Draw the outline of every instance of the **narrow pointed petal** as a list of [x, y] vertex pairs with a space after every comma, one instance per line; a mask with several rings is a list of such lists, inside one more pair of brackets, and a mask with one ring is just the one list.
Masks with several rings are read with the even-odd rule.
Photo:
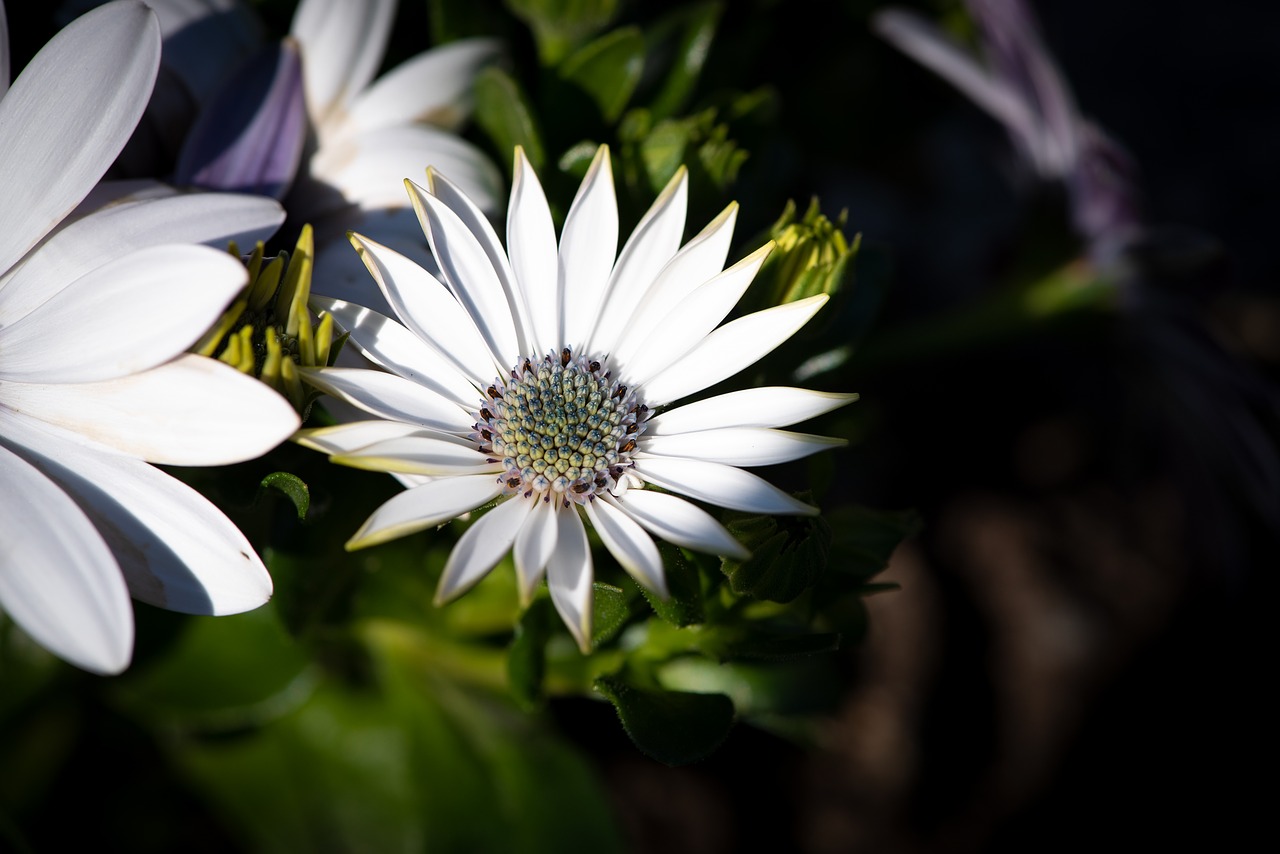
[[[20, 320], [0, 330], [0, 346], [5, 354], [0, 364], [0, 379], [24, 382], [88, 382], [116, 378], [151, 368], [176, 356], [200, 337], [248, 280], [244, 265], [227, 254], [207, 247], [168, 245], [144, 248], [94, 270], [72, 283]], [[0, 316], [4, 316], [4, 291], [0, 291]]]
[[591, 647], [593, 596], [593, 571], [590, 550], [585, 529], [574, 507], [559, 508], [556, 513], [557, 540], [547, 567], [548, 586], [554, 606], [582, 651], [587, 654]]
[[511, 548], [525, 520], [533, 506], [533, 502], [521, 499], [510, 499], [499, 504], [475, 521], [461, 537], [451, 552], [441, 576], [435, 597], [436, 605], [442, 604], [462, 594], [476, 583], [494, 567]]
[[466, 433], [471, 429], [473, 417], [452, 401], [418, 384], [393, 374], [367, 369], [327, 368], [323, 369], [299, 369], [303, 379], [323, 391], [374, 415], [384, 418], [417, 424], [421, 426], [452, 433]]
[[422, 433], [422, 428], [403, 422], [379, 420], [353, 422], [324, 427], [299, 430], [292, 438], [298, 444], [330, 455], [348, 453], [383, 440]]
[[989, 73], [972, 55], [932, 23], [915, 13], [899, 9], [888, 9], [873, 16], [872, 26], [876, 33], [913, 59], [953, 85], [971, 100], [1024, 140], [1036, 138], [1035, 118], [1028, 104], [1015, 90]]
[[81, 201], [110, 165], [136, 127], [149, 99], [159, 62], [161, 41], [156, 17], [142, 3], [122, 3], [94, 9], [63, 29], [31, 60], [0, 102], [0, 187], [4, 187], [5, 203], [0, 206], [0, 272], [9, 268]]
[[450, 176], [483, 211], [496, 211], [502, 194], [502, 176], [496, 166], [479, 148], [455, 135], [425, 125], [407, 125], [378, 129], [325, 142], [312, 158], [310, 168], [315, 176], [340, 193], [345, 200], [366, 210], [407, 207], [402, 182], [409, 176], [422, 175], [426, 167], [432, 167]]
[[634, 351], [620, 350], [616, 355], [632, 382], [639, 386], [687, 354], [717, 326], [739, 301], [773, 247], [770, 242], [728, 269], [698, 287], [675, 307]]
[[350, 111], [349, 120], [362, 131], [399, 124], [425, 122], [444, 129], [456, 131], [471, 112], [471, 90], [475, 77], [481, 68], [498, 57], [501, 45], [494, 39], [475, 38], [459, 40], [424, 52], [408, 60], [382, 76], [357, 98]]
[[495, 376], [511, 367], [497, 364], [470, 316], [444, 285], [424, 269], [398, 253], [359, 235], [351, 235], [351, 240], [398, 317], [403, 323], [479, 388], [485, 388]]
[[179, 153], [174, 179], [176, 184], [284, 198], [297, 173], [309, 127], [303, 91], [301, 59], [296, 41], [287, 38], [283, 43], [266, 46], [261, 53], [244, 65], [202, 110]]
[[619, 508], [656, 536], [675, 545], [707, 553], [745, 559], [751, 554], [717, 521], [705, 511], [683, 498], [650, 490], [632, 489], [620, 496], [606, 496], [604, 500]]
[[395, 14], [396, 0], [371, 0], [356, 4], [348, 0], [306, 0], [298, 5], [291, 27], [291, 34], [302, 44], [308, 109], [315, 124], [319, 126], [336, 111], [344, 111], [352, 99], [369, 84], [381, 63]]
[[529, 306], [535, 346], [530, 355], [541, 355], [561, 346], [563, 337], [560, 326], [557, 290], [558, 269], [556, 235], [548, 204], [536, 174], [521, 148], [516, 147], [507, 228], [508, 251], [516, 282]]
[[641, 449], [647, 454], [701, 460], [735, 466], [749, 467], [771, 465], [786, 462], [832, 448], [847, 445], [847, 440], [816, 435], [762, 428], [742, 427], [731, 427], [679, 434], [647, 437], [641, 442]]
[[661, 558], [656, 545], [637, 522], [616, 507], [604, 501], [590, 501], [584, 507], [595, 530], [610, 552], [623, 568], [639, 583], [664, 599], [669, 596]]
[[332, 314], [336, 323], [350, 334], [350, 342], [368, 358], [389, 371], [432, 390], [462, 407], [475, 406], [480, 397], [480, 392], [468, 377], [459, 372], [455, 366], [403, 325], [370, 309], [340, 301], [314, 297], [310, 300], [311, 309]]
[[796, 499], [759, 477], [730, 465], [697, 460], [646, 456], [635, 461], [635, 471], [646, 480], [666, 489], [712, 504], [746, 512], [785, 515], [817, 515], [818, 509]]
[[391, 438], [331, 457], [332, 462], [369, 470], [425, 475], [433, 477], [487, 473], [496, 475], [503, 470], [502, 462], [488, 457], [471, 446], [452, 441], [448, 438], [421, 434]]
[[484, 247], [459, 216], [441, 201], [411, 181], [405, 181], [412, 201], [449, 288], [465, 308], [489, 347], [497, 364], [509, 366], [515, 364], [520, 352], [511, 310], [501, 280]]
[[729, 427], [781, 427], [801, 422], [833, 410], [857, 399], [857, 394], [840, 394], [788, 387], [759, 387], [732, 392], [698, 401], [665, 411], [646, 422], [645, 433], [646, 437], [663, 436]]
[[593, 327], [603, 301], [617, 250], [619, 229], [617, 207], [608, 147], [600, 146], [566, 217], [559, 250], [559, 273], [560, 313], [563, 325], [563, 343], [578, 352]]
[[288, 438], [299, 427], [299, 417], [290, 404], [281, 396], [257, 380], [215, 360], [190, 355], [147, 371], [97, 383], [48, 385], [17, 383], [5, 385], [5, 406], [132, 457], [156, 463], [178, 465], [224, 465], [259, 457]]
[[497, 497], [503, 489], [495, 477], [487, 475], [443, 478], [407, 490], [391, 498], [377, 509], [346, 544], [348, 551], [371, 546], [423, 530], [451, 520]]
[[714, 330], [683, 358], [648, 381], [644, 387], [646, 402], [651, 406], [660, 405], [694, 393], [734, 374], [755, 362], [789, 338], [805, 324], [828, 300], [827, 295], [819, 295], [744, 316]]
[[594, 352], [613, 353], [624, 325], [633, 315], [637, 306], [662, 269], [679, 249], [685, 225], [687, 202], [687, 171], [682, 165], [655, 201], [631, 235], [619, 256], [608, 285], [604, 305], [586, 347]]
[[250, 543], [222, 512], [196, 491], [143, 461], [84, 447], [62, 433], [21, 417], [4, 418], [4, 434], [22, 443], [32, 462], [73, 497], [104, 539], [118, 562], [132, 597], [166, 609], [192, 614], [219, 615], [238, 613], [263, 605], [272, 595], [272, 580]]
[[41, 645], [78, 667], [101, 674], [116, 674], [128, 667], [133, 645], [133, 619], [126, 586], [104, 541], [75, 503], [54, 483], [4, 446], [0, 446], [0, 536], [5, 551], [0, 566], [0, 608]]
[[526, 606], [532, 599], [537, 585], [545, 573], [546, 567], [556, 547], [558, 530], [555, 505], [548, 501], [538, 500], [529, 514], [515, 540], [513, 554], [517, 576], [521, 603]]
[[200, 243], [223, 251], [232, 240], [244, 248], [268, 239], [284, 220], [284, 210], [275, 200], [238, 194], [200, 193], [119, 202], [95, 211], [57, 231], [6, 278], [0, 280], [0, 326], [12, 324], [66, 286], [107, 262], [127, 255], [136, 250], [170, 243]]
[[633, 313], [619, 335], [613, 352], [632, 351], [637, 343], [648, 337], [663, 319], [668, 316], [678, 303], [699, 286], [718, 274], [723, 270], [734, 228], [738, 206], [734, 203], [729, 206], [670, 260], [643, 294]]
[[508, 309], [513, 319], [517, 340], [518, 353], [528, 355], [534, 352], [531, 348], [534, 340], [530, 323], [530, 311], [523, 290], [518, 287], [506, 253], [487, 217], [459, 187], [433, 168], [428, 170], [428, 186], [431, 193], [455, 213], [483, 249], [489, 265], [497, 276], [506, 299]]

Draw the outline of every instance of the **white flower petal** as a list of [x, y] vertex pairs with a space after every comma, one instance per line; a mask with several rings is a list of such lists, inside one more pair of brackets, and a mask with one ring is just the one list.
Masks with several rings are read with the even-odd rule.
[[350, 111], [349, 122], [362, 131], [391, 125], [424, 122], [449, 130], [457, 130], [471, 110], [471, 89], [478, 71], [499, 55], [499, 43], [492, 39], [475, 38], [459, 40], [424, 52], [408, 60], [382, 76], [357, 98]]
[[201, 243], [224, 251], [232, 240], [245, 249], [270, 237], [284, 220], [284, 210], [272, 199], [239, 194], [201, 193], [125, 202], [106, 207], [72, 223], [53, 234], [0, 284], [3, 319], [11, 324], [54, 295], [58, 290], [111, 260], [120, 258], [138, 249], [172, 243]]
[[407, 205], [401, 208], [388, 208], [363, 211], [351, 206], [316, 223], [316, 258], [313, 268], [312, 293], [366, 307], [393, 318], [396, 314], [385, 298], [358, 251], [354, 251], [346, 233], [355, 232], [406, 257], [434, 275], [438, 273], [415, 213]]
[[486, 216], [461, 189], [432, 167], [427, 170], [429, 189], [433, 196], [454, 212], [483, 249], [490, 266], [499, 280], [515, 327], [518, 355], [531, 355], [534, 338], [529, 318], [530, 312], [523, 290], [519, 288], [505, 252]]
[[644, 479], [664, 488], [705, 502], [732, 509], [756, 513], [786, 515], [817, 515], [818, 509], [796, 499], [756, 475], [730, 465], [697, 460], [646, 456], [635, 460], [634, 470]]
[[133, 597], [150, 604], [185, 613], [216, 615], [239, 613], [263, 605], [272, 595], [272, 580], [250, 543], [222, 512], [196, 491], [143, 461], [84, 447], [62, 433], [22, 417], [3, 418], [3, 433], [24, 445], [34, 464], [72, 496], [114, 553]]
[[396, 0], [372, 0], [356, 3], [345, 0], [303, 0], [296, 9], [290, 32], [303, 46], [306, 93], [309, 113], [317, 127], [334, 117], [336, 111], [343, 111], [355, 95], [363, 90], [373, 78], [382, 60], [395, 12]]
[[387, 439], [423, 433], [423, 429], [417, 425], [397, 421], [371, 420], [301, 430], [294, 434], [293, 439], [297, 444], [328, 454], [341, 454], [350, 452]]
[[86, 442], [102, 444], [118, 452], [155, 463], [179, 465], [223, 465], [259, 457], [289, 437], [299, 425], [298, 415], [284, 398], [259, 381], [215, 360], [186, 354], [177, 360], [143, 372], [97, 383], [45, 385], [14, 383], [4, 385], [3, 405], [35, 418], [69, 430]]
[[412, 423], [449, 433], [467, 433], [472, 429], [473, 417], [452, 401], [418, 384], [395, 375], [375, 370], [341, 368], [305, 369], [299, 370], [303, 379], [321, 390], [361, 409], [383, 418]]
[[559, 275], [560, 313], [563, 326], [563, 343], [578, 353], [593, 327], [603, 301], [617, 250], [619, 223], [608, 147], [600, 146], [566, 216], [559, 251]]
[[350, 334], [350, 341], [368, 358], [389, 371], [432, 390], [465, 408], [477, 405], [481, 394], [469, 377], [460, 373], [454, 365], [403, 325], [370, 309], [350, 303], [313, 296], [310, 303], [311, 309], [332, 314], [336, 323]]
[[681, 497], [650, 490], [632, 489], [620, 496], [605, 495], [603, 500], [618, 507], [655, 535], [670, 543], [698, 551], [746, 560], [750, 553], [721, 524], [705, 511]]
[[4, 187], [4, 204], [0, 206], [0, 272], [9, 268], [81, 201], [110, 165], [136, 127], [150, 96], [160, 57], [161, 41], [157, 18], [141, 3], [115, 3], [89, 12], [58, 33], [28, 64], [0, 102], [0, 187]]
[[526, 606], [531, 602], [537, 585], [543, 576], [548, 562], [556, 547], [558, 528], [556, 516], [556, 505], [549, 501], [538, 500], [522, 526], [515, 540], [513, 552], [521, 603]]
[[422, 434], [391, 438], [330, 457], [333, 462], [363, 469], [425, 475], [432, 477], [477, 474], [487, 472], [495, 475], [503, 470], [503, 463], [488, 457], [472, 446], [453, 441], [446, 437]]
[[734, 228], [738, 207], [736, 203], [732, 203], [669, 261], [656, 278], [641, 295], [640, 299], [624, 328], [620, 332], [612, 352], [626, 352], [634, 350], [636, 344], [648, 337], [663, 319], [668, 316], [678, 303], [699, 286], [723, 270]]
[[346, 200], [367, 210], [386, 207], [407, 208], [402, 182], [409, 177], [423, 174], [424, 168], [433, 167], [449, 176], [484, 210], [495, 210], [501, 197], [502, 177], [497, 168], [482, 151], [470, 143], [450, 133], [422, 125], [383, 128], [327, 142], [316, 152], [309, 165], [313, 175], [340, 192]]
[[412, 201], [449, 288], [470, 315], [473, 323], [487, 343], [497, 364], [509, 367], [515, 364], [521, 354], [510, 307], [501, 280], [480, 240], [447, 205], [411, 181], [405, 181]]
[[743, 316], [714, 330], [697, 346], [677, 362], [646, 382], [643, 388], [646, 404], [657, 406], [694, 393], [732, 375], [755, 362], [793, 335], [828, 301], [827, 295], [819, 295]]
[[548, 204], [539, 181], [522, 148], [517, 146], [514, 161], [514, 172], [508, 213], [507, 234], [508, 253], [516, 281], [529, 307], [535, 345], [530, 357], [551, 352], [562, 345], [557, 286], [558, 269], [556, 235]]
[[475, 521], [461, 537], [449, 555], [435, 595], [436, 605], [447, 602], [469, 589], [494, 567], [511, 548], [521, 527], [533, 506], [533, 502], [521, 499], [509, 499], [499, 504]]
[[647, 436], [640, 441], [640, 449], [647, 454], [702, 460], [736, 466], [764, 466], [790, 461], [848, 443], [843, 439], [764, 428], [742, 427], [729, 427], [696, 432], [661, 436]]
[[758, 387], [723, 394], [671, 409], [649, 419], [644, 426], [646, 437], [670, 435], [726, 427], [781, 427], [807, 420], [857, 400], [857, 394], [840, 394], [788, 387]]
[[682, 165], [651, 206], [626, 243], [615, 265], [606, 290], [603, 307], [585, 346], [586, 350], [603, 353], [613, 353], [623, 326], [634, 313], [637, 306], [662, 269], [679, 249], [684, 230], [687, 206], [687, 171]]
[[557, 540], [547, 567], [548, 586], [553, 604], [583, 652], [588, 653], [591, 647], [593, 596], [593, 575], [590, 549], [584, 527], [575, 508], [559, 508], [556, 513]]
[[494, 378], [510, 369], [511, 365], [502, 366], [497, 363], [468, 313], [440, 281], [409, 259], [360, 235], [352, 234], [351, 240], [401, 321], [476, 385], [478, 389], [485, 388]]
[[643, 387], [646, 381], [684, 356], [706, 337], [739, 301], [773, 247], [771, 242], [698, 287], [674, 308], [634, 352], [620, 349], [616, 356], [626, 376], [638, 387]]
[[28, 463], [0, 445], [0, 540], [5, 546], [0, 568], [0, 606], [19, 626], [50, 651], [81, 668], [103, 674], [119, 673], [128, 666], [133, 646], [133, 619], [126, 586], [104, 541], [75, 503], [56, 485]]
[[664, 574], [662, 560], [656, 545], [636, 521], [613, 505], [603, 501], [590, 501], [585, 504], [585, 509], [594, 529], [610, 552], [624, 569], [639, 583], [665, 599], [669, 596]]
[[443, 478], [407, 490], [391, 498], [377, 509], [345, 545], [348, 550], [367, 547], [401, 537], [446, 522], [487, 502], [500, 494], [503, 486], [492, 475], [485, 475]]
[[240, 261], [209, 247], [168, 245], [144, 248], [94, 270], [67, 286], [17, 322], [4, 326], [4, 291], [0, 291], [0, 379], [27, 382], [89, 382], [113, 378], [148, 369], [176, 356], [203, 334], [247, 281], [247, 272]]

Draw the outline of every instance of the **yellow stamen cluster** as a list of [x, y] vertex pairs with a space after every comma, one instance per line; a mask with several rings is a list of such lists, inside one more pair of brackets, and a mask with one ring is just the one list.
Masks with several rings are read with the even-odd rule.
[[[297, 367], [322, 367], [329, 364], [333, 341], [333, 318], [325, 312], [314, 327], [307, 306], [310, 293], [314, 248], [312, 228], [304, 226], [292, 255], [284, 251], [270, 260], [265, 259], [263, 243], [259, 242], [246, 262], [249, 274], [249, 286], [223, 314], [218, 322], [192, 350], [198, 354], [213, 357], [261, 380], [284, 395], [300, 412], [304, 412], [314, 395], [301, 382]], [[239, 257], [239, 249], [233, 243], [228, 250]]]

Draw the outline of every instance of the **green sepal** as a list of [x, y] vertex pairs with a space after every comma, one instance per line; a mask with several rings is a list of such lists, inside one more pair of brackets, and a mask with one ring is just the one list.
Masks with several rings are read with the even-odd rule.
[[644, 39], [637, 27], [625, 27], [610, 32], [574, 52], [559, 67], [560, 76], [586, 91], [598, 105], [604, 119], [611, 124], [621, 114], [640, 80], [644, 65]]
[[509, 155], [517, 145], [522, 147], [533, 169], [540, 172], [545, 162], [545, 151], [528, 101], [517, 82], [507, 73], [491, 65], [477, 75], [474, 85], [475, 120], [490, 138], [498, 150], [507, 153], [506, 167], [509, 171], [513, 167]]
[[273, 488], [281, 492], [291, 500], [297, 512], [299, 521], [304, 521], [310, 506], [310, 493], [307, 485], [300, 477], [288, 472], [278, 471], [269, 474], [260, 481], [260, 486], [263, 490]]
[[668, 765], [683, 765], [700, 760], [711, 754], [727, 737], [734, 723], [735, 712], [733, 702], [725, 694], [657, 690], [637, 687], [617, 676], [606, 676], [595, 679], [594, 688], [614, 705], [624, 729], [638, 749], [653, 758]]
[[[805, 517], [783, 517], [752, 515], [737, 513], [726, 519], [726, 528], [753, 553], [744, 562], [729, 558], [722, 559], [722, 570], [729, 579], [732, 591], [739, 595], [781, 603], [791, 602], [817, 581], [828, 562], [832, 535], [831, 527], [821, 516]], [[801, 494], [802, 501], [808, 497]]]

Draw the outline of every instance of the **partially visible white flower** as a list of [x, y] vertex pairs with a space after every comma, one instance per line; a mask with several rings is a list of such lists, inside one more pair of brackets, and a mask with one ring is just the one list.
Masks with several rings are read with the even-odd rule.
[[119, 0], [75, 20], [35, 56], [0, 102], [0, 352], [0, 607], [41, 645], [75, 665], [99, 673], [119, 673], [130, 661], [134, 632], [129, 597], [189, 614], [228, 614], [255, 608], [271, 597], [272, 581], [243, 534], [205, 498], [148, 463], [215, 466], [259, 456], [289, 435], [299, 423], [289, 404], [260, 383], [212, 360], [183, 354], [246, 283], [244, 266], [221, 250], [187, 244], [271, 232], [283, 217], [271, 200], [215, 196], [183, 196], [113, 205], [68, 223], [63, 218], [86, 196], [126, 142], [147, 103], [159, 60], [160, 37], [154, 14], [137, 0]]
[[523, 153], [517, 149], [505, 251], [481, 210], [457, 186], [428, 169], [428, 189], [405, 182], [442, 273], [443, 282], [402, 255], [361, 235], [351, 238], [398, 320], [341, 300], [312, 300], [351, 333], [351, 343], [386, 371], [333, 368], [303, 372], [318, 388], [381, 419], [301, 432], [299, 440], [344, 464], [420, 478], [415, 485], [377, 509], [347, 545], [358, 549], [436, 525], [498, 499], [462, 536], [446, 564], [436, 597], [441, 602], [465, 592], [511, 550], [525, 602], [545, 573], [553, 603], [583, 650], [590, 646], [593, 572], [584, 521], [589, 521], [609, 551], [638, 582], [665, 596], [664, 570], [652, 534], [680, 546], [744, 558], [745, 550], [713, 517], [686, 498], [759, 514], [810, 514], [817, 511], [743, 469], [800, 458], [842, 441], [778, 429], [849, 403], [852, 396], [773, 386], [737, 391], [654, 414], [656, 410], [725, 379], [758, 360], [800, 329], [828, 299], [820, 295], [723, 322], [750, 283], [772, 245], [723, 270], [738, 208], [733, 204], [682, 248], [688, 182], [683, 168], [663, 191], [618, 255], [618, 217], [608, 150], [602, 147], [585, 177], [557, 242], [545, 195]]
[[498, 57], [498, 43], [490, 39], [463, 39], [421, 53], [374, 80], [383, 59], [397, 5], [396, 1], [302, 0], [296, 12], [290, 32], [301, 48], [306, 102], [317, 144], [306, 171], [285, 203], [296, 222], [311, 222], [317, 229], [316, 293], [377, 303], [381, 298], [342, 238], [350, 229], [368, 235], [424, 263], [429, 263], [419, 227], [401, 189], [405, 175], [420, 175], [427, 165], [449, 175], [486, 212], [498, 209], [503, 183], [501, 173], [482, 152], [456, 134], [471, 112], [471, 87], [479, 68]]

